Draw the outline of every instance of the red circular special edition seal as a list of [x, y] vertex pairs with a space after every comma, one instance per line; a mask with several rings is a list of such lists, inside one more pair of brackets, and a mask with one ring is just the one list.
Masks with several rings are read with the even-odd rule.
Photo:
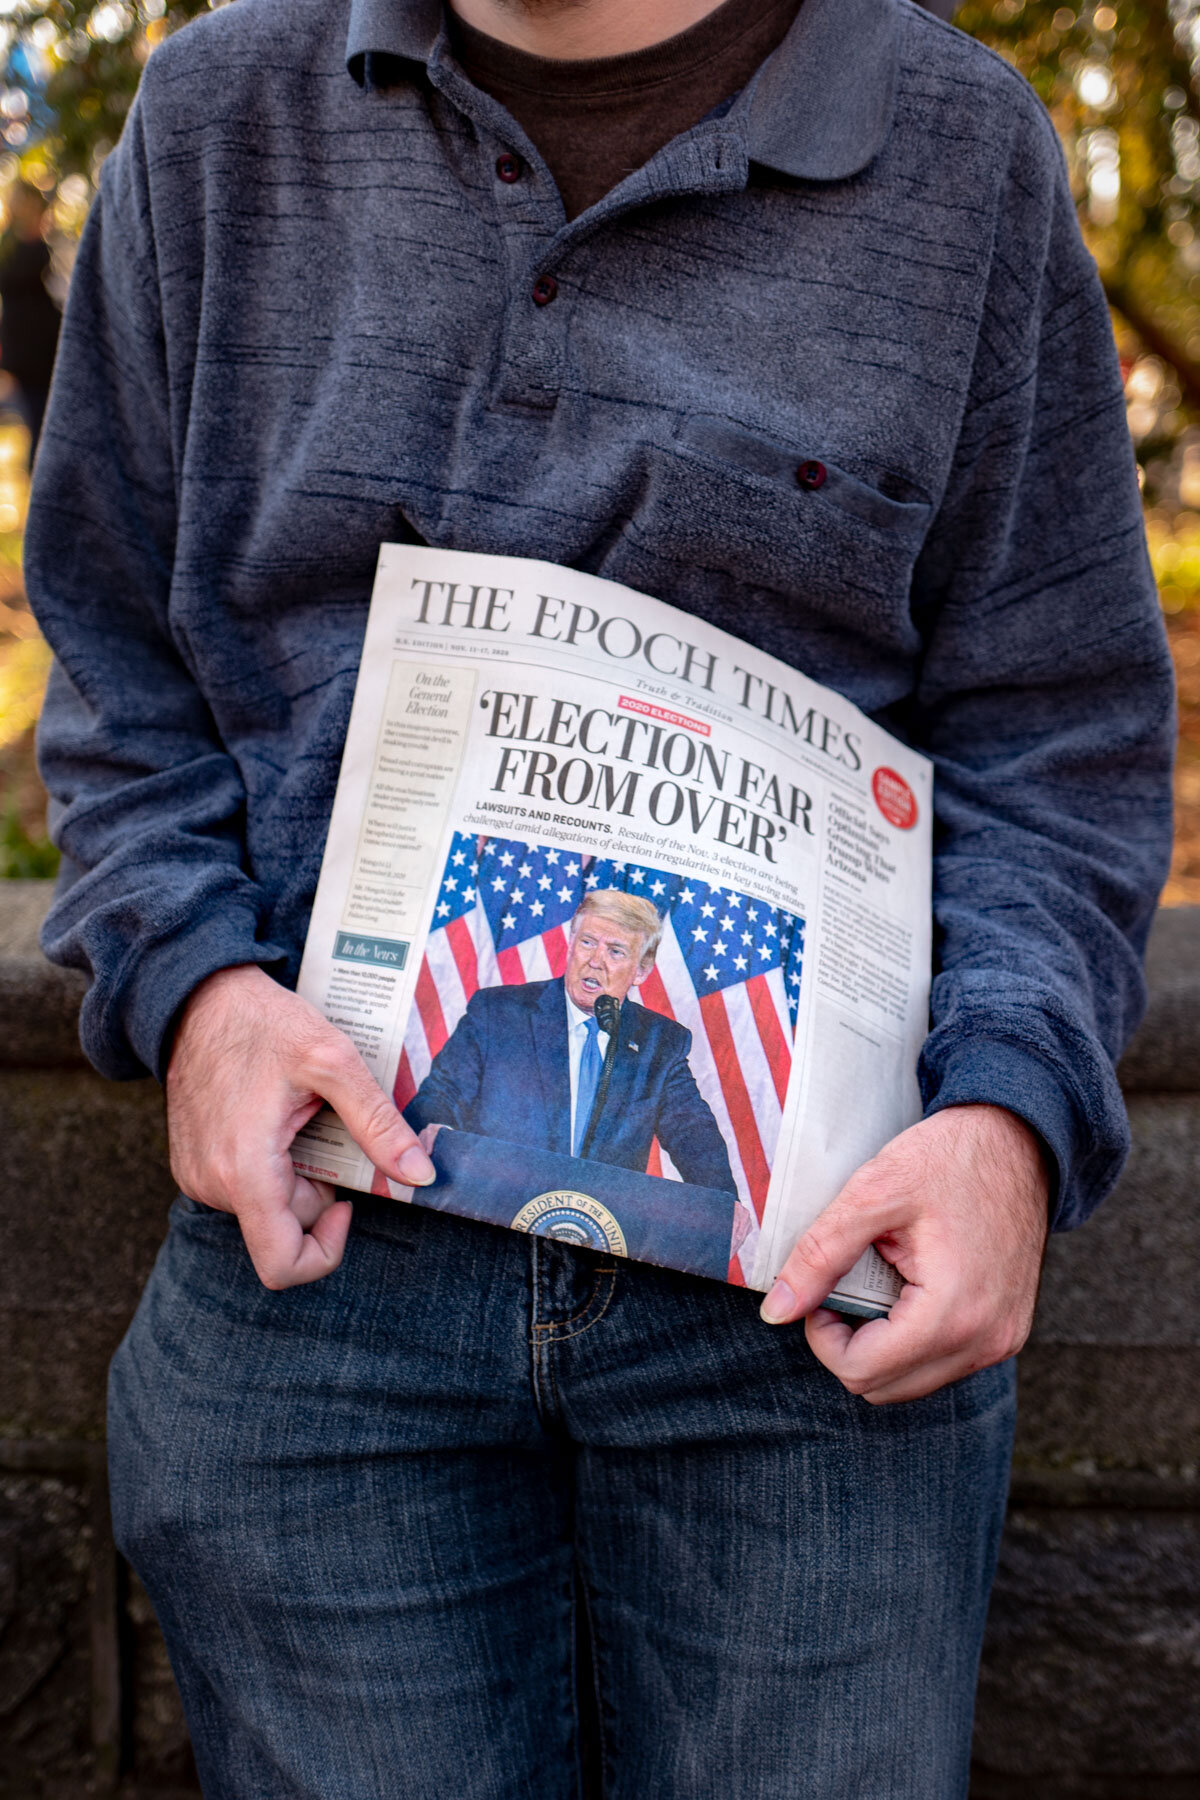
[[876, 803], [884, 817], [890, 824], [901, 830], [911, 829], [916, 823], [918, 812], [916, 798], [909, 784], [899, 773], [887, 767], [879, 767], [872, 776], [872, 790]]

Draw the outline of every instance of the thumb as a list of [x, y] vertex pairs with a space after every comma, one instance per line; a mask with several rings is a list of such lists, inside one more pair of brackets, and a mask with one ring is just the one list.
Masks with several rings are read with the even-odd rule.
[[891, 1209], [869, 1179], [854, 1177], [797, 1241], [761, 1307], [761, 1315], [768, 1324], [789, 1323], [816, 1310], [863, 1253], [892, 1224]]
[[432, 1184], [436, 1177], [434, 1166], [420, 1145], [417, 1136], [371, 1074], [364, 1061], [349, 1039], [338, 1034], [342, 1042], [320, 1052], [320, 1068], [311, 1071], [312, 1086], [330, 1103], [355, 1141], [377, 1169], [408, 1186]]

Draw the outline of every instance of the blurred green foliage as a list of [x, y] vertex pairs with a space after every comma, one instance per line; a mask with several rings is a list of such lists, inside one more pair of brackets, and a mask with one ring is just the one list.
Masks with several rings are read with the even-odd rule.
[[23, 821], [15, 803], [9, 803], [0, 819], [0, 879], [52, 879], [59, 868], [60, 852], [43, 833], [31, 832]]
[[[1155, 558], [1169, 611], [1200, 604], [1200, 570], [1193, 571], [1200, 528], [1200, 214], [1200, 0], [1106, 0], [1073, 6], [1057, 0], [963, 0], [954, 22], [1008, 59], [1032, 84], [1049, 109], [1064, 146], [1081, 220], [1114, 309], [1126, 374], [1129, 421], [1143, 474]], [[118, 138], [145, 61], [162, 38], [219, 0], [0, 0], [0, 184], [19, 173], [52, 195], [58, 243], [69, 247], [82, 225], [100, 164]], [[64, 281], [70, 254], [61, 249]]]
[[[206, 0], [0, 0], [0, 188], [19, 176], [41, 188], [50, 202], [49, 234], [58, 294], [66, 289], [75, 242], [86, 215], [101, 162], [118, 138], [148, 55], [166, 34], [206, 8]], [[0, 410], [0, 878], [52, 876], [59, 858], [45, 831], [45, 798], [34, 769], [33, 734], [51, 659], [29, 612], [22, 587], [21, 540], [27, 496], [25, 431], [9, 409]]]
[[208, 7], [208, 0], [10, 0], [0, 6], [0, 41], [6, 61], [8, 122], [2, 136], [19, 152], [28, 143], [54, 177], [81, 176], [92, 182], [100, 160], [118, 138], [147, 56], [164, 35]]
[[[1058, 0], [963, 0], [954, 22], [1008, 59], [1031, 83], [1049, 109], [1064, 146], [1081, 221], [1114, 308], [1125, 367], [1130, 427], [1142, 466], [1154, 549], [1174, 538], [1176, 517], [1187, 513], [1189, 547], [1164, 574], [1169, 608], [1200, 603], [1200, 577], [1192, 582], [1194, 523], [1200, 532], [1200, 25], [1200, 0], [1099, 0], [1074, 6]], [[82, 225], [100, 164], [118, 138], [143, 67], [158, 42], [218, 0], [0, 0], [0, 184], [19, 173], [53, 195], [58, 242], [69, 245]]]
[[1200, 116], [1194, 84], [1200, 40], [1200, 0], [1108, 0], [1076, 8], [1046, 0], [966, 0], [955, 23], [999, 51], [1026, 76], [1049, 108], [1065, 149], [1083, 226], [1112, 302], [1147, 350], [1172, 364], [1182, 396], [1200, 409]]
[[[1194, 889], [1172, 896], [1200, 900], [1200, 100], [1200, 0], [1107, 0], [1077, 5], [1054, 0], [963, 0], [954, 23], [993, 48], [1027, 77], [1048, 107], [1062, 141], [1083, 228], [1112, 304], [1126, 380], [1128, 418], [1143, 477], [1150, 549], [1177, 645], [1196, 651]], [[43, 189], [53, 203], [51, 240], [65, 285], [73, 242], [83, 222], [101, 162], [118, 139], [146, 59], [165, 36], [219, 0], [0, 0], [0, 189], [18, 174]], [[36, 873], [54, 853], [40, 835], [40, 794], [32, 776], [32, 727], [49, 657], [23, 607], [18, 559], [23, 500], [15, 456], [0, 422], [0, 779], [24, 797], [0, 815], [0, 874]]]
[[1003, 55], [1029, 80], [1050, 111], [1064, 149], [1085, 237], [1096, 259], [1114, 314], [1126, 380], [1127, 415], [1143, 478], [1151, 549], [1166, 610], [1173, 613], [1200, 607], [1200, 203], [1200, 0], [1100, 0], [1097, 4], [1069, 5], [1060, 0], [964, 0], [955, 23]]
[[[1114, 303], [1148, 352], [1171, 364], [1181, 396], [1200, 412], [1200, 114], [1193, 86], [1200, 35], [1200, 0], [1108, 0], [1076, 7], [1049, 0], [964, 0], [954, 22], [1007, 57], [1030, 81], [1049, 107], [1064, 143], [1084, 226]], [[0, 0], [0, 138], [40, 184], [93, 182], [100, 162], [118, 137], [144, 64], [155, 44], [214, 0]], [[83, 188], [68, 188], [68, 195], [85, 204]]]
[[[1005, 55], [1031, 82], [1050, 109], [1064, 143], [1086, 232], [1114, 301], [1147, 350], [1172, 363], [1183, 395], [1200, 410], [1200, 234], [1196, 213], [1200, 192], [1200, 112], [1192, 86], [1200, 33], [1200, 0], [1107, 0], [1075, 8], [1052, 0], [964, 0], [955, 23]], [[1, 136], [13, 156], [44, 167], [44, 180], [94, 179], [99, 163], [118, 137], [144, 64], [157, 41], [205, 9], [210, 0], [0, 0]]]

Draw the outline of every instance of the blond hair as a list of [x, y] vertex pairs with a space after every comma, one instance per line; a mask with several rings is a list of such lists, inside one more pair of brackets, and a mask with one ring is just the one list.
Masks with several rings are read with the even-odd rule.
[[619, 924], [624, 929], [637, 932], [642, 941], [638, 965], [653, 961], [662, 936], [663, 922], [657, 910], [649, 900], [614, 889], [596, 889], [586, 893], [573, 919], [571, 934], [573, 938], [584, 913], [591, 913]]

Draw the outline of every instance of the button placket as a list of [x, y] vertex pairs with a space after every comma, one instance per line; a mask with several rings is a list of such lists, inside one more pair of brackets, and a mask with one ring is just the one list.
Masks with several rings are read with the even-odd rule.
[[485, 151], [496, 207], [497, 226], [504, 254], [505, 286], [499, 362], [492, 403], [548, 410], [556, 405], [562, 378], [567, 310], [560, 275], [546, 268], [555, 238], [563, 226], [561, 201], [541, 170], [494, 141]]
[[[565, 364], [566, 330], [569, 310], [562, 285], [556, 277], [545, 273], [535, 274], [527, 259], [520, 273], [510, 278], [496, 398], [500, 403], [550, 410], [557, 403]], [[538, 261], [545, 255], [546, 245], [538, 245]]]
[[568, 226], [557, 191], [538, 163], [522, 162], [520, 181], [510, 182], [498, 174], [500, 157], [513, 154], [493, 139], [486, 153], [506, 262], [506, 303], [493, 403], [549, 410], [556, 405], [563, 380], [569, 319], [581, 296], [564, 280], [570, 271], [563, 266], [587, 247], [598, 231], [612, 230], [622, 217], [656, 201], [693, 194], [717, 194], [745, 187], [749, 162], [743, 141], [726, 127], [718, 132], [700, 127], [694, 137], [661, 151], [608, 205], [605, 201]]

